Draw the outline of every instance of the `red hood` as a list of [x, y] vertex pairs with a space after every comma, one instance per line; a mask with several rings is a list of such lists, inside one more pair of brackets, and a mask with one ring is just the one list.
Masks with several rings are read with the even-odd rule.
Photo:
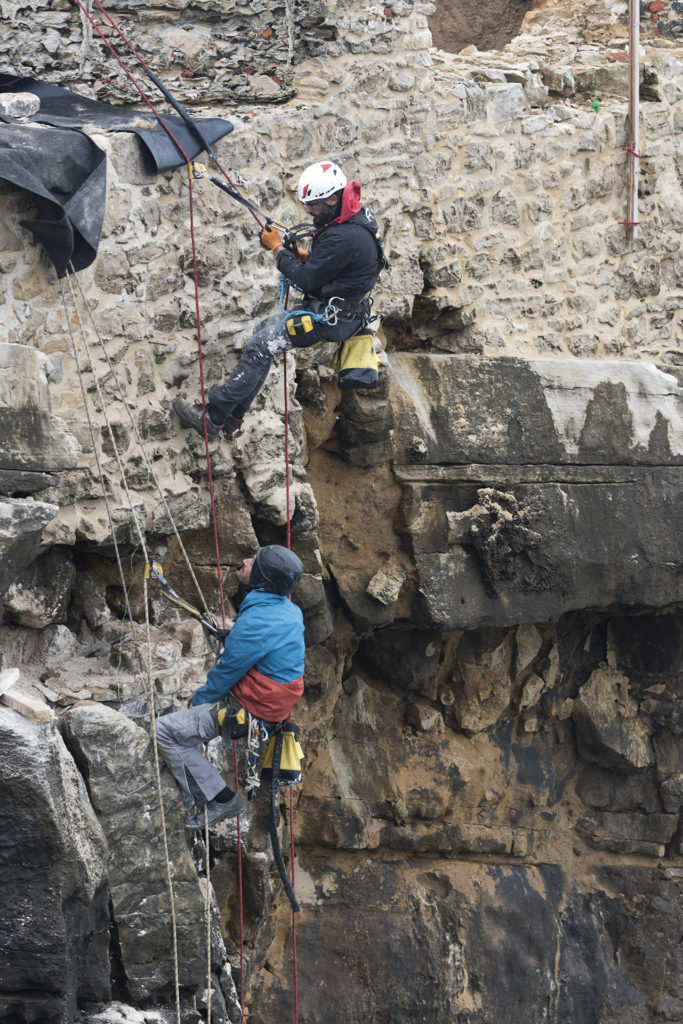
[[342, 202], [340, 215], [329, 223], [342, 223], [348, 220], [353, 216], [361, 211], [361, 204], [360, 200], [361, 188], [360, 182], [356, 181], [349, 181], [344, 188], [342, 195]]

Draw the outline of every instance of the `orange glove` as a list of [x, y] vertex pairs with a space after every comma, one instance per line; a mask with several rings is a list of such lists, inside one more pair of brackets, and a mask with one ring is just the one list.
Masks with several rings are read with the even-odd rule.
[[259, 237], [261, 245], [266, 249], [273, 251], [277, 248], [284, 245], [282, 239], [278, 231], [269, 224], [262, 229]]
[[305, 263], [308, 258], [310, 254], [307, 250], [302, 249], [297, 246], [295, 250], [295, 254], [300, 261], [300, 262]]

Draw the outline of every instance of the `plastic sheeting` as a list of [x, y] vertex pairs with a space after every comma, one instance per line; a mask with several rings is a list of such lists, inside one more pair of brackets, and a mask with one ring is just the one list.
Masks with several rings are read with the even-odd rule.
[[[106, 156], [80, 128], [87, 124], [104, 131], [131, 131], [140, 139], [146, 169], [153, 174], [183, 165], [186, 161], [151, 112], [118, 107], [85, 98], [60, 87], [10, 75], [0, 75], [0, 92], [31, 92], [40, 99], [40, 111], [28, 122], [0, 114], [0, 120], [5, 122], [0, 133], [0, 177], [28, 193], [36, 205], [36, 215], [21, 222], [44, 247], [60, 278], [64, 276], [71, 262], [75, 270], [84, 269], [94, 261], [99, 243], [106, 202]], [[204, 149], [184, 121], [176, 117], [167, 117], [160, 108], [160, 113], [191, 160]], [[224, 119], [197, 119], [202, 134], [211, 145], [233, 129], [232, 123]]]

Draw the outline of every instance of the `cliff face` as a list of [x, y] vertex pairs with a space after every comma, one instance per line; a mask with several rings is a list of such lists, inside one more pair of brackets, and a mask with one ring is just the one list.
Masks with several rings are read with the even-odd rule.
[[[632, 242], [624, 237], [625, 6], [617, 3], [535, 5], [504, 52], [449, 54], [432, 46], [445, 23], [438, 6], [330, 4], [313, 7], [171, 3], [131, 8], [125, 26], [154, 68], [195, 113], [229, 116], [236, 128], [215, 147], [249, 199], [291, 224], [299, 220], [292, 190], [302, 166], [323, 154], [335, 154], [381, 222], [391, 265], [375, 295], [382, 378], [376, 391], [343, 393], [336, 386], [330, 345], [286, 357], [293, 544], [307, 570], [296, 596], [304, 611], [307, 636], [306, 694], [296, 710], [307, 758], [295, 808], [299, 1012], [307, 1022], [645, 1024], [683, 1020], [681, 989], [680, 525], [683, 449], [680, 255], [682, 71], [675, 4], [644, 15], [639, 232]], [[245, 975], [240, 979], [237, 834], [225, 824], [187, 849], [180, 799], [166, 771], [156, 783], [144, 684], [155, 690], [160, 712], [182, 705], [212, 662], [201, 632], [143, 578], [142, 544], [183, 597], [220, 613], [204, 443], [177, 428], [170, 401], [199, 394], [199, 377], [186, 172], [149, 175], [133, 136], [89, 128], [88, 135], [107, 156], [107, 210], [96, 262], [61, 285], [19, 221], [35, 214], [23, 193], [3, 185], [0, 500], [1, 669], [0, 762], [3, 784], [0, 1021], [173, 1020], [176, 982], [184, 1021], [206, 1019], [208, 947], [214, 1020], [238, 1021], [240, 980], [253, 1024], [292, 1014], [290, 909], [271, 868], [263, 793], [242, 820]], [[226, 378], [257, 321], [277, 310], [276, 277], [245, 212], [205, 180], [193, 183], [204, 375], [208, 386]], [[285, 542], [284, 364], [279, 359], [240, 434], [210, 449], [226, 612], [238, 599], [236, 568], [258, 543]], [[131, 98], [84, 18], [60, 4], [16, 6], [16, 30], [0, 39], [9, 66], [111, 101]], [[176, 951], [164, 877], [173, 875]]]

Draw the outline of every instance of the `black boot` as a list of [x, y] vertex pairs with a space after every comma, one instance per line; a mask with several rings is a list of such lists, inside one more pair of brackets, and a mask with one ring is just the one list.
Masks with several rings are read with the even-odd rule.
[[[184, 427], [194, 429], [200, 436], [205, 437], [204, 422], [204, 414], [201, 404], [195, 401], [194, 408], [181, 399], [177, 398], [172, 403], [172, 407]], [[223, 430], [223, 425], [215, 424], [207, 409], [206, 414], [206, 435], [210, 441], [217, 438]]]
[[[209, 826], [227, 818], [237, 817], [245, 812], [245, 807], [238, 794], [234, 793], [227, 802], [220, 802], [211, 799], [206, 806], [207, 817]], [[205, 825], [204, 808], [195, 814], [187, 814], [185, 821], [185, 827], [189, 829], [201, 829]]]

